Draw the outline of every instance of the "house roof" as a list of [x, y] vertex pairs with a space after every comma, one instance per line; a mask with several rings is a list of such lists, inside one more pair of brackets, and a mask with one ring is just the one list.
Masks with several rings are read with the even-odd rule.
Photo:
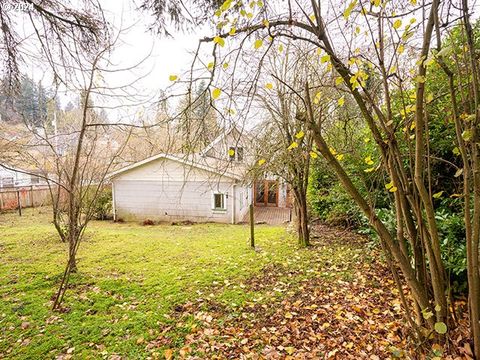
[[195, 168], [210, 172], [222, 176], [238, 180], [242, 180], [242, 174], [238, 171], [231, 171], [232, 169], [228, 169], [228, 164], [220, 164], [225, 163], [216, 159], [208, 159], [198, 154], [187, 156], [183, 155], [179, 156], [171, 154], [161, 153], [132, 164], [115, 171], [108, 174], [107, 177], [112, 178], [117, 176], [123, 173], [160, 159], [165, 159], [177, 162]]
[[200, 154], [205, 154], [219, 143], [228, 136], [231, 132], [235, 130], [236, 131], [243, 136], [249, 138], [249, 134], [244, 131], [240, 131], [238, 127], [234, 124], [224, 131], [208, 145], [202, 150], [201, 149]]

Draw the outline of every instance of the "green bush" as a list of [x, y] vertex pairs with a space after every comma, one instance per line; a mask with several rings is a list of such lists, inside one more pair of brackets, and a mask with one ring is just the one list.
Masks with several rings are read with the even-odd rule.
[[461, 214], [449, 212], [446, 208], [441, 208], [436, 213], [436, 218], [438, 226], [441, 243], [442, 257], [444, 261], [447, 273], [449, 275], [454, 292], [465, 292], [467, 287], [467, 275], [466, 252], [465, 229], [465, 223]]
[[111, 187], [106, 187], [102, 189], [95, 202], [94, 207], [94, 218], [97, 220], [108, 220], [113, 218], [112, 209], [112, 192]]

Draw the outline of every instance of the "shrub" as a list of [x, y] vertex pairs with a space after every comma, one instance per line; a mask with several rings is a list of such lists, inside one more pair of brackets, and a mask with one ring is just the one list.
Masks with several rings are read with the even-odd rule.
[[113, 218], [112, 209], [112, 191], [110, 187], [105, 187], [107, 188], [102, 189], [95, 202], [94, 207], [94, 218], [97, 220], [109, 220]]

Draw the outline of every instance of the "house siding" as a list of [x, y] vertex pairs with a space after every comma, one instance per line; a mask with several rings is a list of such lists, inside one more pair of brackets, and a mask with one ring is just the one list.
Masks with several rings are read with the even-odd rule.
[[[113, 179], [115, 191], [115, 206], [116, 218], [122, 218], [126, 220], [140, 220], [148, 219], [160, 221], [174, 221], [189, 220], [199, 222], [211, 221], [224, 223], [233, 221], [231, 201], [235, 200], [235, 221], [241, 219], [241, 210], [239, 206], [238, 187], [234, 186], [234, 180], [210, 172], [189, 167], [171, 160], [160, 159], [126, 172]], [[213, 210], [213, 193], [225, 193], [225, 211]], [[233, 193], [235, 188], [235, 197]]]

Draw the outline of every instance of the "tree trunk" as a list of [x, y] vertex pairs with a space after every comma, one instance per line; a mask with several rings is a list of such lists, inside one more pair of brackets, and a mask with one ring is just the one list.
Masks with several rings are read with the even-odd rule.
[[310, 238], [308, 213], [306, 195], [306, 191], [302, 191], [301, 189], [294, 189], [295, 199], [295, 209], [297, 217], [296, 221], [298, 237], [298, 243], [300, 247], [306, 247], [310, 246]]

